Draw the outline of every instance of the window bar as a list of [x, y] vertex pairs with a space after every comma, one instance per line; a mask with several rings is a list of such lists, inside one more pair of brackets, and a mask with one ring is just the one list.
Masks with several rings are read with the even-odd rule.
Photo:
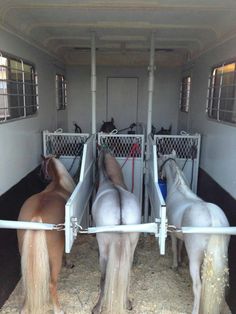
[[210, 112], [210, 117], [212, 117], [213, 113], [213, 101], [214, 91], [215, 81], [216, 69], [214, 69], [209, 79], [209, 101], [208, 116]]
[[179, 101], [179, 107], [181, 111], [182, 109], [182, 98], [183, 86], [182, 79], [181, 82], [180, 92]]
[[187, 86], [186, 101], [186, 107], [185, 109], [187, 113], [189, 110], [190, 94], [191, 82], [191, 78], [192, 77], [188, 76], [187, 81]]
[[217, 121], [220, 121], [220, 109], [221, 93], [222, 89], [223, 75], [223, 69], [225, 65], [226, 64], [223, 64], [221, 70], [220, 80], [219, 89], [218, 97], [217, 108]]
[[66, 79], [64, 83], [64, 87], [65, 101], [65, 105], [64, 108], [65, 106], [64, 110], [66, 108], [67, 104], [67, 88]]
[[25, 97], [26, 93], [25, 86], [25, 79], [24, 64], [22, 58], [21, 60], [22, 75], [23, 87], [23, 104], [24, 108], [23, 106], [24, 112], [24, 116], [25, 118], [27, 114], [26, 111], [26, 101]]
[[39, 109], [39, 105], [38, 92], [38, 77], [34, 69], [33, 73], [34, 77], [34, 84], [36, 96], [35, 94], [36, 105], [35, 103], [36, 107], [36, 111], [37, 110]]

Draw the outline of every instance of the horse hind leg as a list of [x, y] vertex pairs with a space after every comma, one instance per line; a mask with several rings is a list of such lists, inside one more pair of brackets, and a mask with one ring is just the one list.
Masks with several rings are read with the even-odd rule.
[[192, 314], [199, 314], [200, 303], [201, 295], [201, 284], [200, 271], [203, 257], [203, 253], [202, 249], [198, 249], [196, 246], [196, 243], [192, 237], [191, 237], [187, 240], [185, 240], [185, 244], [189, 260], [189, 268], [192, 281], [192, 285], [194, 297], [194, 300]]
[[55, 280], [51, 280], [50, 285], [50, 289], [52, 301], [53, 304], [54, 314], [63, 314], [65, 313], [61, 308], [58, 298], [57, 288], [57, 284]]
[[54, 314], [64, 314], [64, 311], [62, 310], [59, 302], [57, 288], [58, 276], [60, 272], [62, 264], [62, 259], [64, 247], [64, 245], [62, 242], [58, 241], [57, 245], [52, 248], [51, 246], [49, 250], [50, 254], [50, 259], [51, 277], [49, 286], [50, 290], [51, 298], [53, 306]]
[[101, 313], [102, 304], [102, 300], [104, 295], [105, 279], [105, 273], [102, 273], [100, 280], [100, 291], [99, 298], [96, 304], [92, 310], [92, 314], [97, 314]]
[[[92, 314], [97, 314], [101, 313], [102, 306], [102, 302], [104, 295], [105, 282], [106, 270], [108, 254], [108, 246], [105, 242], [101, 240], [101, 235], [97, 235], [98, 242], [99, 246], [99, 260], [101, 273], [100, 284], [100, 292], [98, 300], [96, 304], [92, 310]], [[100, 243], [99, 241], [100, 238]]]
[[[139, 238], [139, 234], [138, 233], [134, 233], [129, 235], [129, 240], [131, 245], [130, 248], [130, 268], [131, 270], [134, 259], [134, 255], [135, 251]], [[127, 289], [127, 294], [126, 309], [128, 310], [132, 310], [133, 308], [132, 302], [129, 298], [130, 279], [130, 278], [131, 277], [129, 277]]]
[[182, 263], [182, 252], [183, 244], [183, 240], [178, 239], [177, 241], [178, 255], [178, 264], [181, 265]]
[[178, 259], [177, 244], [177, 239], [175, 235], [173, 234], [171, 234], [171, 242], [172, 248], [173, 258], [172, 269], [176, 270], [178, 267]]

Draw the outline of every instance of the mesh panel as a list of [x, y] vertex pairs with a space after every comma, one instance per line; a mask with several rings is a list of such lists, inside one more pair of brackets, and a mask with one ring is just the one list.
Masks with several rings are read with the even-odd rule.
[[155, 136], [156, 140], [157, 152], [158, 152], [162, 154], [171, 154], [174, 149], [178, 158], [187, 158], [196, 159], [197, 157], [197, 153], [199, 137], [187, 137], [183, 136], [179, 137], [173, 136], [174, 137], [168, 136]]
[[46, 155], [50, 154], [62, 156], [80, 156], [82, 153], [83, 144], [85, 143], [88, 137], [88, 135], [77, 135], [53, 134], [49, 134], [47, 135], [46, 136]]
[[113, 153], [115, 157], [127, 157], [132, 155], [132, 157], [141, 158], [143, 157], [143, 137], [141, 136], [135, 135], [133, 136], [129, 135], [125, 136], [117, 135], [103, 135], [99, 134], [99, 143], [100, 145], [104, 145], [110, 149]]

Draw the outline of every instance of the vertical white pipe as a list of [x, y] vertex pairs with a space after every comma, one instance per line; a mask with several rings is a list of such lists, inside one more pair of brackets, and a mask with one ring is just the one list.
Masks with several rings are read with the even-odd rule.
[[152, 120], [152, 107], [153, 99], [154, 79], [154, 69], [155, 71], [154, 60], [155, 51], [154, 42], [154, 35], [153, 31], [151, 35], [150, 52], [150, 60], [148, 69], [149, 73], [148, 95], [148, 103], [147, 124], [147, 130], [146, 137], [147, 141], [146, 148], [146, 156], [145, 166], [146, 170], [145, 175], [145, 182], [144, 213], [144, 222], [147, 223], [148, 221], [149, 202], [148, 199], [147, 187], [149, 179], [148, 163], [150, 152], [150, 141], [148, 141], [148, 136], [151, 132]]
[[93, 32], [91, 38], [91, 92], [92, 110], [92, 134], [95, 134], [96, 132], [96, 56], [95, 37], [95, 32]]
[[148, 69], [149, 73], [148, 95], [148, 104], [147, 123], [147, 135], [151, 133], [152, 119], [152, 109], [153, 99], [154, 81], [154, 74], [155, 68], [154, 61], [155, 51], [155, 47], [154, 42], [155, 42], [154, 38], [154, 34], [153, 31], [151, 35], [150, 52], [150, 60]]

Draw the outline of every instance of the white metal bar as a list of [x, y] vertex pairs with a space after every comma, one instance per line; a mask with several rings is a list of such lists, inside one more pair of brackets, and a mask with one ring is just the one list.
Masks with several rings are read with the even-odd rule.
[[[156, 237], [160, 236], [158, 229], [158, 223], [154, 222], [152, 223], [139, 224], [129, 225], [123, 225], [107, 226], [89, 227], [85, 232], [90, 234], [91, 233], [114, 232], [144, 232], [153, 233], [157, 236]], [[229, 234], [235, 235], [236, 233], [236, 227], [182, 227], [182, 228], [174, 230], [172, 231], [175, 232], [189, 233], [208, 234]], [[166, 233], [165, 235], [165, 231], [166, 221], [165, 223], [162, 219], [162, 232], [164, 232], [162, 238], [165, 239]], [[174, 226], [169, 226], [172, 227]]]
[[106, 226], [104, 226], [92, 227], [88, 228], [88, 233], [93, 233], [112, 232], [125, 232], [123, 233], [130, 232], [145, 232], [154, 233], [157, 237], [158, 233], [158, 227], [157, 223], [147, 223], [145, 224], [124, 225]]
[[160, 254], [163, 255], [165, 254], [165, 246], [167, 234], [167, 225], [166, 210], [166, 206], [161, 206], [160, 215], [160, 227], [159, 240]]
[[96, 55], [95, 38], [95, 34], [93, 31], [91, 38], [91, 88], [92, 106], [92, 134], [95, 134], [96, 132]]
[[48, 130], [44, 130], [46, 131], [42, 131], [46, 133], [46, 135], [51, 136], [56, 136], [71, 137], [71, 136], [75, 137], [79, 137], [84, 138], [84, 137], [88, 137], [91, 135], [88, 133], [69, 133], [59, 132], [53, 131], [55, 132], [49, 132]]
[[155, 50], [154, 39], [154, 35], [153, 31], [151, 35], [150, 50], [150, 61], [148, 71], [149, 69], [149, 76], [148, 95], [148, 104], [147, 123], [147, 135], [151, 133], [152, 117], [152, 109], [153, 99], [154, 81], [154, 69], [155, 71], [154, 62]]
[[47, 129], [46, 131], [45, 129], [43, 132], [43, 155], [45, 156], [47, 151], [46, 144], [47, 140], [46, 142], [46, 137], [48, 133]]
[[203, 234], [221, 234], [236, 235], [236, 227], [182, 227], [181, 229], [177, 229], [177, 232], [188, 233], [188, 234], [192, 233]]
[[52, 224], [37, 222], [30, 222], [20, 221], [16, 221], [0, 220], [0, 229], [21, 229], [40, 230], [55, 230], [57, 229], [56, 224]]

